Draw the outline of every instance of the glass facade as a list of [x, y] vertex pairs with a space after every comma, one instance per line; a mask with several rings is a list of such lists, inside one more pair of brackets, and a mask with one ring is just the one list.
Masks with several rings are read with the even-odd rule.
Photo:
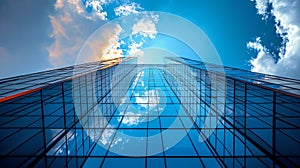
[[237, 69], [204, 63], [184, 58], [166, 58], [167, 63], [163, 65], [148, 64], [136, 64], [135, 58], [129, 58], [122, 61], [115, 59], [100, 63], [91, 63], [0, 80], [0, 167], [185, 167], [300, 167], [300, 81], [276, 76], [255, 73]]

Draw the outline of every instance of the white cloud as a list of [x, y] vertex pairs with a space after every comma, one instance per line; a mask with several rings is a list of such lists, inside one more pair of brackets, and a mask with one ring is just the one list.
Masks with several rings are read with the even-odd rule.
[[49, 62], [54, 66], [63, 66], [71, 64], [73, 64], [76, 56], [80, 48], [83, 43], [83, 38], [81, 38], [80, 33], [76, 36], [72, 36], [72, 34], [77, 34], [75, 33], [79, 31], [75, 28], [76, 24], [72, 23], [68, 24], [65, 23], [66, 20], [62, 17], [58, 15], [54, 16], [50, 16], [50, 20], [52, 27], [52, 32], [50, 36], [50, 37], [54, 39], [54, 42], [47, 48], [49, 55]]
[[[159, 96], [158, 98], [158, 91], [156, 90], [147, 90], [145, 91], [141, 91], [141, 95], [140, 93], [135, 94], [136, 103], [140, 106], [147, 109], [149, 111], [151, 110], [159, 104], [160, 98]], [[146, 108], [149, 106], [149, 109]]]
[[115, 129], [113, 129], [107, 128], [109, 129], [104, 129], [104, 130], [101, 136], [99, 141], [104, 145], [108, 144], [111, 140], [111, 138], [114, 134], [116, 132]]
[[120, 142], [122, 142], [124, 140], [120, 137], [116, 138], [115, 137], [113, 142], [112, 142], [110, 147], [112, 147], [119, 143]]
[[49, 62], [54, 66], [63, 66], [71, 64], [73, 64], [78, 52], [84, 41], [84, 39], [87, 35], [84, 34], [84, 31], [80, 32], [79, 27], [81, 26], [74, 22], [80, 20], [80, 19], [76, 17], [72, 17], [70, 13], [63, 13], [65, 14], [60, 14], [53, 16], [49, 16], [52, 27], [52, 32], [49, 36], [54, 39], [54, 42], [47, 48], [49, 55]]
[[121, 57], [123, 56], [123, 52], [120, 48], [121, 42], [120, 44], [119, 36], [122, 31], [121, 25], [117, 24], [112, 24], [105, 28], [105, 29], [101, 34], [97, 34], [97, 37], [90, 40], [87, 44], [90, 48], [92, 52], [92, 54], [88, 61], [92, 61], [103, 60]]
[[126, 112], [126, 113], [123, 117], [122, 124], [129, 125], [127, 126], [135, 125], [139, 124], [141, 121], [139, 119], [141, 114], [140, 113]]
[[72, 16], [71, 17], [70, 13], [67, 13], [67, 12], [63, 14], [60, 19], [63, 23], [69, 23], [73, 21]]
[[[152, 39], [156, 38], [157, 31], [156, 29], [156, 25], [155, 25], [158, 21], [158, 16], [153, 14], [148, 14], [150, 15], [141, 15], [144, 17], [137, 19], [136, 23], [132, 26], [132, 35], [139, 35], [143, 37], [138, 42], [132, 38], [130, 38], [131, 40], [130, 44], [128, 46], [128, 50], [127, 54], [130, 56], [141, 57], [144, 55], [144, 51], [140, 50], [144, 44], [146, 40], [146, 38], [150, 38]], [[138, 13], [144, 10], [140, 5], [134, 2], [128, 4], [124, 4], [114, 9], [116, 16], [127, 16], [131, 14]]]
[[[281, 76], [285, 76], [300, 79], [300, 16], [300, 2], [295, 0], [268, 0], [268, 3], [272, 5], [272, 10], [270, 14], [274, 16], [276, 24], [276, 31], [279, 36], [283, 38], [285, 43], [280, 50], [279, 59], [276, 64], [273, 57], [266, 53], [267, 49], [261, 50], [261, 48], [256, 48], [250, 45], [247, 47], [256, 49], [258, 52], [258, 56], [250, 61], [253, 67], [252, 70], [258, 72], [273, 74]], [[268, 13], [261, 12], [263, 15]], [[256, 3], [260, 1], [262, 0], [256, 0]], [[260, 10], [260, 8], [257, 9]]]
[[268, 6], [269, 2], [269, 0], [250, 0], [255, 2], [255, 6], [257, 10], [257, 14], [262, 15], [262, 19], [264, 20], [268, 18], [267, 11]]
[[114, 11], [117, 17], [118, 16], [127, 16], [131, 14], [137, 13], [142, 10], [143, 10], [142, 6], [141, 8], [140, 5], [134, 2], [129, 4], [124, 4], [114, 9]]
[[248, 48], [251, 48], [257, 51], [258, 53], [257, 57], [250, 60], [250, 63], [256, 66], [253, 66], [252, 71], [256, 72], [272, 74], [274, 73], [275, 60], [273, 59], [272, 55], [268, 53], [267, 48], [262, 45], [261, 42], [260, 37], [259, 37], [253, 42], [249, 42], [247, 45]]
[[138, 43], [134, 41], [133, 41], [131, 45], [128, 46], [129, 49], [128, 54], [131, 56], [135, 56], [139, 55], [139, 56], [143, 55], [143, 52], [138, 48], [141, 48], [144, 43], [143, 41], [142, 43], [142, 41]]
[[[107, 17], [107, 12], [105, 11], [104, 10], [102, 6], [111, 2], [107, 0], [89, 0], [84, 3], [86, 4], [83, 4], [82, 0], [57, 0], [55, 4], [55, 9], [57, 10], [61, 8], [68, 8], [72, 9], [72, 11], [87, 18], [88, 19], [95, 19], [99, 18], [102, 20], [107, 20], [106, 15]], [[85, 12], [85, 8], [91, 8], [90, 13]]]
[[[85, 5], [93, 5], [93, 10], [97, 8], [98, 12], [87, 13], [85, 10], [85, 7], [81, 0], [68, 0], [64, 1], [60, 0], [57, 0], [55, 4], [55, 13], [49, 16], [52, 29], [50, 36], [53, 40], [53, 43], [49, 46], [47, 48], [49, 55], [49, 62], [55, 67], [59, 67], [64, 66], [71, 65], [75, 63], [76, 57], [81, 47], [84, 43], [87, 38], [100, 26], [104, 23], [105, 18], [102, 17], [99, 12], [100, 9], [98, 1], [90, 1]], [[100, 5], [101, 4], [105, 4], [105, 1], [101, 1]]]
[[64, 6], [63, 1], [64, 0], [57, 0], [55, 4], [55, 7], [56, 9], [61, 8]]
[[70, 5], [73, 9], [74, 10], [79, 14], [83, 14], [84, 13], [84, 9], [82, 8], [83, 4], [82, 6], [82, 1], [80, 0], [67, 0], [66, 3], [67, 1], [68, 5]]
[[[87, 16], [88, 19], [95, 19], [95, 17], [97, 17], [101, 19], [102, 20], [107, 20], [106, 15], [107, 17], [107, 12], [103, 10], [102, 4], [103, 5], [104, 5], [108, 3], [110, 1], [102, 0], [90, 0], [92, 1], [87, 1], [85, 5], [87, 9], [88, 8], [90, 7], [92, 9], [91, 14], [92, 14], [91, 16]], [[76, 0], [74, 1], [79, 1], [77, 0]], [[78, 0], [80, 1], [82, 0]]]
[[[57, 0], [55, 6], [55, 14], [49, 16], [52, 27], [52, 32], [49, 36], [55, 41], [47, 48], [49, 55], [49, 61], [53, 66], [58, 67], [74, 64], [80, 49], [88, 37], [98, 28], [105, 23], [107, 13], [103, 10], [103, 6], [112, 2], [109, 0], [89, 0], [84, 3], [80, 0], [65, 0], [67, 1]], [[91, 40], [87, 43], [91, 49], [92, 53], [86, 60], [82, 60], [82, 62], [89, 61], [97, 61], [101, 59], [107, 59], [119, 57], [123, 57], [123, 51], [121, 48], [121, 44], [119, 37], [121, 32], [123, 31], [120, 25], [113, 25], [115, 26], [106, 30], [102, 33], [101, 38]], [[140, 49], [144, 43], [146, 38], [155, 38], [157, 31], [155, 25], [158, 21], [158, 16], [152, 14], [148, 14], [138, 19], [132, 28], [132, 33], [135, 34], [141, 35], [141, 41], [137, 42], [131, 39], [131, 42], [127, 44], [128, 50], [127, 54], [131, 54], [135, 56], [140, 56], [144, 54]], [[121, 12], [119, 14], [125, 15], [131, 12], [136, 12], [143, 9], [136, 3], [122, 5], [114, 10]], [[89, 13], [86, 11], [92, 11]]]
[[153, 14], [149, 15], [144, 15], [141, 19], [137, 21], [137, 23], [133, 25], [132, 30], [132, 34], [139, 34], [145, 37], [150, 37], [148, 38], [154, 39], [156, 36], [157, 32], [156, 25], [155, 25], [158, 21], [158, 15], [154, 15]]
[[155, 15], [151, 13], [152, 14], [142, 15], [142, 16], [132, 27], [132, 35], [137, 35], [142, 37], [138, 40], [140, 42], [138, 42], [131, 37], [131, 42], [129, 46], [128, 44], [128, 50], [127, 54], [130, 56], [143, 57], [144, 55], [144, 51], [142, 50], [141, 49], [147, 39], [147, 38], [154, 39], [156, 38], [157, 33], [156, 24], [158, 21], [158, 15]]

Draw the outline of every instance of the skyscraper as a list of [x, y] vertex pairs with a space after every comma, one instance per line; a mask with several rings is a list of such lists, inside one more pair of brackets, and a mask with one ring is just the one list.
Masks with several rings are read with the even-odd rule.
[[184, 167], [300, 167], [300, 80], [256, 73], [238, 69], [205, 63], [185, 58], [166, 58], [166, 64], [136, 64], [135, 58], [105, 60], [100, 63], [90, 63], [10, 78], [0, 80], [0, 165], [4, 167], [58, 167]]

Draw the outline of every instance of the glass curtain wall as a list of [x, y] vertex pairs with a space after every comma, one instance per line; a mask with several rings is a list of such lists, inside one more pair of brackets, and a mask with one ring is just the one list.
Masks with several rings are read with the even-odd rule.
[[[148, 64], [137, 64], [135, 59], [125, 60], [121, 63], [117, 61], [99, 65], [95, 63], [83, 64], [76, 67], [70, 67], [0, 80], [0, 165], [6, 167], [121, 167], [229, 167], [300, 167], [300, 160], [300, 106], [300, 81], [292, 79], [250, 72], [233, 68], [220, 66], [182, 58], [166, 58], [167, 64], [163, 65]], [[222, 78], [219, 70], [224, 68], [226, 77]], [[138, 155], [136, 156], [126, 155], [127, 150]], [[132, 137], [140, 138], [131, 145]], [[224, 87], [218, 87], [219, 83], [224, 83]]]

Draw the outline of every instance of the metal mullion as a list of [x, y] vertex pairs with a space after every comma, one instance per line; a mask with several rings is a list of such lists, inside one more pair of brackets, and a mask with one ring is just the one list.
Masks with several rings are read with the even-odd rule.
[[[13, 115], [1, 116], [4, 117], [16, 116], [16, 117], [11, 119], [8, 121], [4, 123], [0, 124], [1, 127], [5, 125], [14, 121], [23, 117], [30, 117], [35, 116], [33, 117], [38, 117], [41, 115], [29, 115], [27, 114], [31, 113], [36, 110], [40, 109], [40, 107], [38, 107], [34, 109], [33, 110], [26, 113], [22, 115]], [[31, 106], [27, 108], [31, 109], [30, 108], [38, 105], [39, 103], [38, 104], [34, 104]], [[37, 121], [35, 121], [30, 124], [28, 125], [31, 125]]]
[[[89, 157], [91, 153], [94, 149], [97, 143], [95, 143], [91, 148], [90, 153], [88, 155]], [[112, 118], [112, 116], [107, 123], [106, 127], [104, 129], [101, 134], [102, 134], [109, 124], [109, 123]], [[105, 158], [107, 154], [107, 152], [103, 157], [103, 159], [101, 163], [101, 167], [104, 162]], [[111, 115], [114, 116], [118, 108], [116, 106], [116, 108], [113, 114]], [[119, 123], [119, 124], [118, 129], [124, 117], [123, 115], [122, 118], [120, 122]], [[82, 164], [83, 166], [86, 161], [86, 158]], [[105, 95], [107, 95], [113, 90], [111, 90]], [[120, 81], [124, 79], [125, 75], [119, 82], [120, 84]], [[114, 138], [113, 136], [111, 143], [112, 143], [112, 142]], [[127, 106], [125, 110], [126, 110], [128, 106]], [[115, 137], [116, 132], [114, 135]], [[113, 86], [116, 87], [116, 86], [117, 85]], [[98, 138], [97, 142], [99, 140]], [[99, 138], [101, 137], [100, 135]], [[107, 151], [108, 153], [108, 150]]]
[[[149, 119], [149, 108], [150, 110], [149, 103], [149, 98], [150, 100], [149, 95], [148, 93], [148, 107], [147, 111], [148, 111], [147, 119], [146, 134], [146, 151], [145, 164], [145, 168], [147, 168], [147, 163], [148, 159], [147, 155], [148, 157], [148, 137], [149, 133], [147, 132], [149, 132], [148, 128], [149, 122], [148, 123]], [[149, 81], [150, 77], [149, 79], [150, 73], [150, 69], [149, 67], [148, 78], [148, 89], [149, 87]]]
[[[80, 120], [82, 118], [85, 117], [86, 114], [80, 117], [80, 116], [79, 116], [77, 121], [73, 121], [75, 122], [68, 128], [57, 137], [55, 141], [50, 144], [46, 150], [46, 151], [43, 152], [40, 156], [36, 158], [34, 162], [31, 163], [31, 166], [34, 166], [41, 158], [41, 157], [45, 156], [48, 151], [60, 140], [61, 140], [62, 137], [66, 135], [66, 134], [69, 130], [73, 129], [77, 130], [76, 125], [77, 124], [78, 124]], [[77, 141], [77, 137], [75, 135], [76, 143]], [[78, 166], [78, 161], [76, 158], [76, 162]], [[77, 143], [76, 144], [75, 142], [75, 146], [77, 146]], [[76, 147], [76, 151], [77, 153], [77, 149]], [[84, 142], [83, 140], [82, 142]]]
[[[62, 95], [63, 111], [64, 123], [64, 127], [65, 131], [67, 129], [66, 122], [66, 110], [65, 103], [64, 88], [64, 81], [61, 85], [62, 93], [61, 91]], [[68, 167], [68, 142], [67, 133], [65, 136], [66, 153], [66, 167]]]
[[199, 160], [203, 167], [205, 167], [205, 166], [195, 146], [195, 145], [192, 140], [189, 134], [188, 135], [188, 130], [186, 129], [182, 120], [180, 116], [179, 118], [184, 130], [185, 130], [186, 134], [186, 136], [187, 136], [189, 140], [192, 145], [193, 148], [197, 155]]
[[[211, 150], [212, 154], [213, 154], [218, 157], [217, 161], [221, 161], [223, 164], [224, 166], [225, 164], [220, 158], [220, 157], [213, 147], [213, 146], [210, 142], [206, 141], [205, 140], [206, 145], [207, 145], [209, 150]], [[193, 121], [192, 118], [187, 111], [187, 110], [183, 105], [184, 110], [189, 117], [191, 121]], [[168, 81], [167, 81], [169, 85], [169, 87], [173, 90]], [[194, 123], [194, 126], [197, 128], [199, 127]], [[212, 149], [214, 149], [214, 152], [212, 152]], [[177, 95], [175, 94], [177, 97], [179, 99]], [[203, 132], [199, 132], [200, 134]], [[198, 129], [196, 130], [200, 131]], [[203, 102], [206, 103], [208, 102]]]
[[19, 148], [21, 146], [32, 139], [34, 137], [40, 133], [44, 131], [41, 130], [36, 133], [32, 135], [24, 141], [18, 145], [18, 146], [14, 148], [9, 152], [5, 155], [9, 155]]
[[[231, 126], [243, 136], [256, 147], [262, 152], [269, 158], [272, 159], [269, 157], [273, 154], [271, 154], [257, 143], [249, 137], [243, 133], [243, 132], [236, 128], [233, 124], [229, 122], [226, 118], [222, 117], [224, 121], [230, 125]], [[274, 161], [280, 166], [281, 166], [285, 165], [278, 159], [274, 158], [276, 160], [272, 160]]]
[[[116, 130], [112, 138], [110, 143], [109, 144], [108, 149], [107, 149], [105, 154], [104, 154], [102, 162], [100, 166], [101, 168], [103, 166], [105, 159], [106, 158], [108, 153], [110, 149], [110, 147], [114, 140], [117, 133], [117, 132]], [[124, 116], [123, 116], [120, 121], [116, 129], [117, 130], [121, 129], [120, 128], [120, 126], [123, 120]], [[116, 108], [115, 113], [117, 110]], [[107, 127], [109, 124], [108, 122]], [[127, 107], [126, 108], [127, 110]]]
[[162, 144], [163, 155], [164, 161], [164, 167], [166, 168], [167, 167], [166, 158], [165, 150], [164, 146], [164, 142], [163, 135], [161, 134], [163, 130], [162, 129], [161, 119], [160, 118], [161, 118], [159, 115], [158, 119], [159, 118], [159, 126], [161, 138]]

